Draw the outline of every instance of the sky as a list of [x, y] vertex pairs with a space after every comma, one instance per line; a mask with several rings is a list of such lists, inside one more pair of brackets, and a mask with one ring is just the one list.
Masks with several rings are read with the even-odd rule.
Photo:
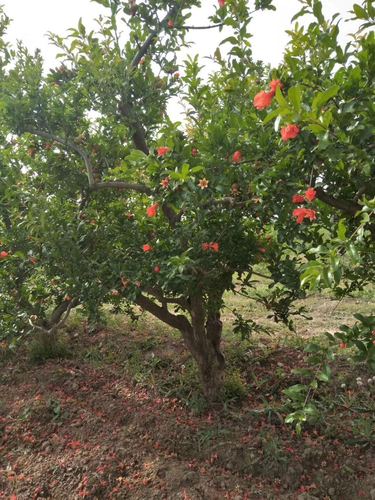
[[[90, 0], [0, 0], [0, 4], [4, 5], [6, 14], [13, 20], [8, 33], [8, 40], [14, 43], [17, 39], [22, 41], [30, 50], [41, 49], [46, 68], [55, 68], [59, 63], [55, 60], [56, 48], [49, 44], [46, 34], [50, 32], [61, 35], [66, 35], [68, 28], [77, 26], [79, 18], [83, 19], [85, 26], [89, 29], [95, 29], [95, 18], [106, 11], [102, 6]], [[253, 34], [252, 43], [254, 59], [259, 59], [276, 67], [281, 60], [289, 36], [284, 32], [291, 27], [290, 21], [294, 14], [301, 9], [301, 5], [298, 0], [274, 0], [277, 11], [265, 11], [255, 14], [251, 29]], [[220, 42], [229, 32], [214, 30], [198, 30], [189, 32], [189, 39], [195, 45], [187, 50], [190, 55], [199, 54], [200, 58], [213, 55]], [[214, 13], [217, 0], [203, 0], [201, 9], [193, 11], [193, 16], [189, 21], [189, 25], [207, 25], [208, 16]], [[354, 0], [322, 0], [324, 13], [328, 17], [337, 12], [343, 15], [352, 8]], [[174, 100], [169, 110], [170, 117], [176, 120], [180, 119], [182, 110], [177, 100]], [[349, 33], [353, 31], [353, 23], [341, 23], [341, 41], [345, 42]], [[203, 59], [206, 75], [214, 65], [207, 59]], [[187, 51], [179, 58], [182, 62]], [[249, 2], [253, 6], [253, 1]]]
[[[41, 48], [48, 67], [55, 67], [55, 48], [49, 45], [45, 34], [49, 31], [62, 35], [71, 27], [75, 27], [80, 16], [88, 27], [95, 27], [94, 18], [106, 10], [101, 6], [88, 0], [0, 0], [0, 4], [4, 5], [6, 14], [13, 20], [9, 33], [9, 40], [21, 39], [29, 49]], [[297, 0], [275, 0], [276, 12], [266, 11], [256, 14], [253, 23], [253, 45], [254, 57], [272, 65], [276, 65], [280, 62], [287, 39], [286, 31], [290, 26], [290, 18], [302, 7]], [[212, 55], [224, 35], [216, 30], [190, 32], [191, 39], [197, 45], [189, 51], [203, 55]], [[353, 0], [322, 0], [325, 14], [331, 15], [336, 12], [343, 14], [352, 8]], [[190, 24], [204, 25], [208, 16], [214, 12], [216, 0], [203, 0], [203, 7], [195, 12]], [[343, 39], [351, 30], [350, 22], [342, 25], [344, 32]]]

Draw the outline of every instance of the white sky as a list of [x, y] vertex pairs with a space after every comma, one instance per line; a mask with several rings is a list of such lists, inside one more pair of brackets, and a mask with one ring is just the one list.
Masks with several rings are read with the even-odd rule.
[[[93, 19], [106, 10], [99, 5], [88, 0], [0, 0], [0, 4], [4, 4], [7, 15], [13, 20], [9, 33], [9, 40], [21, 39], [29, 49], [41, 48], [48, 68], [56, 66], [54, 58], [55, 48], [49, 45], [45, 35], [49, 31], [62, 35], [71, 27], [75, 27], [79, 18], [82, 17], [85, 24], [91, 27], [95, 26]], [[290, 26], [290, 18], [297, 12], [301, 6], [297, 0], [275, 0], [277, 11], [265, 11], [256, 15], [253, 22], [253, 42], [254, 57], [275, 65], [280, 62], [287, 38], [285, 32]], [[212, 55], [223, 35], [214, 30], [207, 31], [192, 31], [190, 37], [196, 44], [196, 48], [191, 48], [191, 52], [203, 55]], [[336, 12], [343, 14], [351, 9], [354, 2], [350, 0], [323, 0], [325, 14], [331, 15]], [[217, 0], [203, 0], [203, 7], [196, 13], [188, 24], [205, 25], [208, 15], [212, 14]], [[342, 23], [342, 27], [344, 36], [351, 31], [350, 23]]]
[[[56, 67], [57, 63], [55, 57], [57, 51], [54, 46], [49, 45], [46, 33], [51, 32], [61, 35], [65, 35], [68, 28], [76, 27], [80, 16], [88, 29], [94, 29], [96, 25], [94, 19], [106, 11], [102, 6], [89, 0], [0, 0], [0, 4], [4, 5], [6, 13], [13, 21], [8, 32], [8, 39], [13, 42], [18, 39], [23, 41], [30, 51], [40, 47], [47, 68]], [[290, 19], [301, 8], [301, 4], [296, 0], [273, 0], [278, 11], [266, 11], [256, 14], [252, 23], [252, 42], [254, 58], [259, 59], [274, 66], [280, 62], [288, 37], [284, 30], [291, 28]], [[212, 55], [222, 39], [230, 34], [230, 31], [206, 30], [199, 30], [189, 32], [189, 40], [193, 41], [195, 45], [188, 50], [191, 55], [198, 53], [201, 57]], [[218, 0], [203, 0], [203, 8], [193, 11], [193, 16], [188, 20], [188, 25], [208, 25], [207, 19], [214, 11]], [[337, 12], [343, 15], [352, 8], [354, 0], [322, 0], [324, 12], [328, 17]], [[168, 108], [171, 119], [180, 120], [182, 109], [178, 103], [178, 99], [174, 99]], [[341, 40], [344, 41], [353, 29], [353, 23], [341, 23]], [[206, 75], [212, 67], [212, 62], [204, 60]]]

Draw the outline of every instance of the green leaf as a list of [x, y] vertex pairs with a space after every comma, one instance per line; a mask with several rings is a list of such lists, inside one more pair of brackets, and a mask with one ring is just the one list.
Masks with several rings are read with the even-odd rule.
[[288, 103], [283, 95], [281, 90], [279, 86], [276, 90], [275, 98], [280, 106], [280, 107], [284, 108], [289, 109]]
[[366, 10], [359, 5], [358, 4], [354, 4], [353, 6], [353, 10], [357, 18], [362, 19], [368, 20], [369, 18], [367, 14]]
[[91, 0], [91, 1], [99, 4], [104, 6], [105, 7], [109, 7], [109, 0]]
[[337, 95], [338, 92], [340, 88], [338, 85], [334, 85], [330, 87], [330, 88], [323, 92], [318, 93], [314, 98], [312, 102], [312, 107], [313, 111], [317, 111], [319, 109], [332, 98]]
[[299, 86], [294, 86], [296, 87], [291, 87], [288, 92], [288, 96], [289, 100], [293, 105], [295, 111], [300, 112], [301, 107], [302, 95], [301, 90]]
[[86, 35], [86, 30], [84, 24], [83, 26], [82, 18], [80, 18], [78, 24], [78, 30], [81, 35], [84, 36]]
[[315, 16], [318, 20], [320, 24], [323, 24], [325, 20], [323, 15], [322, 12], [322, 4], [320, 0], [314, 0], [313, 8], [313, 12]]
[[263, 123], [264, 125], [268, 123], [278, 116], [283, 116], [290, 113], [289, 109], [284, 109], [280, 108], [275, 110], [274, 110], [267, 115], [263, 121]]
[[340, 219], [339, 223], [338, 224], [337, 237], [342, 241], [346, 241], [346, 236], [347, 228], [344, 219]]
[[307, 126], [307, 130], [308, 129], [316, 135], [320, 135], [325, 134], [327, 130], [326, 129], [323, 125], [317, 124], [311, 124]]
[[325, 382], [329, 382], [330, 379], [332, 374], [330, 367], [327, 365], [325, 365], [322, 371], [318, 373], [317, 377], [318, 379], [319, 380]]

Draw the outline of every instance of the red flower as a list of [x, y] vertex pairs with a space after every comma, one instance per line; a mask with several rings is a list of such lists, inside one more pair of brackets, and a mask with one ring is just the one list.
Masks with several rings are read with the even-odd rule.
[[147, 244], [146, 244], [142, 246], [142, 248], [145, 253], [150, 252], [154, 249], [153, 248], [151, 245]]
[[266, 253], [266, 249], [263, 247], [259, 247], [258, 250], [260, 253], [265, 254]]
[[158, 157], [162, 157], [164, 156], [171, 151], [171, 148], [167, 147], [160, 147], [158, 148], [157, 149], [157, 155]]
[[171, 19], [169, 19], [167, 24], [168, 26], [168, 28], [173, 28], [174, 26], [174, 21]]
[[223, 8], [225, 6], [226, 0], [218, 0], [219, 8]]
[[298, 223], [296, 224], [301, 224], [305, 218], [309, 219], [310, 221], [315, 220], [316, 220], [316, 211], [311, 209], [302, 208], [298, 208], [293, 211], [293, 216], [297, 218], [296, 222]]
[[283, 89], [284, 86], [279, 79], [275, 79], [277, 80], [272, 80], [269, 85], [271, 90], [272, 95], [275, 95], [277, 87], [278, 88]]
[[217, 242], [212, 242], [208, 243], [206, 242], [201, 245], [201, 246], [204, 251], [212, 250], [214, 252], [219, 252], [219, 243]]
[[169, 186], [170, 180], [170, 179], [171, 178], [167, 177], [163, 179], [162, 179], [160, 183], [161, 186], [165, 189]]
[[296, 194], [292, 196], [292, 203], [297, 204], [301, 204], [305, 202], [305, 200], [304, 196], [299, 194]]
[[232, 159], [234, 163], [239, 163], [242, 159], [242, 155], [241, 151], [238, 150], [234, 152]]
[[157, 214], [159, 205], [160, 204], [156, 203], [147, 208], [147, 216], [150, 217], [155, 217]]
[[193, 157], [194, 157], [198, 156], [199, 152], [197, 148], [192, 148], [192, 149], [191, 153]]
[[312, 187], [310, 187], [306, 190], [305, 195], [305, 199], [311, 202], [316, 198], [316, 190]]
[[289, 124], [281, 129], [281, 136], [283, 141], [285, 142], [291, 139], [295, 138], [299, 135], [301, 131], [299, 127], [297, 125], [293, 124]]
[[156, 273], [160, 273], [161, 270], [160, 265], [159, 267], [158, 265], [154, 267], [154, 272]]
[[349, 346], [345, 343], [343, 342], [341, 343], [340, 344], [340, 348], [343, 349], [347, 348]]
[[0, 260], [6, 259], [9, 255], [9, 253], [5, 251], [1, 251], [0, 254]]
[[270, 106], [272, 102], [273, 95], [272, 92], [266, 93], [268, 92], [262, 91], [255, 95], [253, 102], [254, 106], [257, 110], [262, 110]]
[[211, 250], [215, 252], [219, 252], [219, 243], [215, 242], [210, 242], [209, 246]]

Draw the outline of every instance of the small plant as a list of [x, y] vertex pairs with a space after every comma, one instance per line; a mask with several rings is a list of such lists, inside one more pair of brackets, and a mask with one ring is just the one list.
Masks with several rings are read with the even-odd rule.
[[48, 401], [48, 407], [49, 411], [53, 414], [53, 420], [59, 420], [62, 416], [62, 410], [60, 401], [52, 398], [51, 397]]
[[248, 391], [244, 380], [239, 371], [234, 371], [234, 372], [227, 374], [224, 384], [224, 401], [240, 401], [246, 398]]
[[371, 369], [375, 372], [375, 315], [365, 316], [361, 314], [354, 314], [354, 316], [358, 321], [351, 327], [344, 325], [340, 325], [340, 331], [334, 334], [326, 333], [329, 340], [332, 345], [337, 345], [338, 340], [340, 343], [340, 347], [343, 349], [350, 347], [354, 347], [357, 351], [353, 358], [356, 361], [363, 362], [367, 362]]
[[316, 423], [322, 415], [316, 403], [316, 394], [318, 389], [322, 383], [328, 383], [331, 379], [331, 369], [328, 362], [334, 360], [334, 355], [331, 349], [323, 346], [315, 342], [311, 342], [305, 347], [304, 351], [310, 355], [308, 361], [312, 368], [306, 368], [296, 369], [292, 371], [295, 375], [299, 375], [303, 379], [303, 383], [293, 385], [283, 391], [288, 399], [288, 405], [294, 410], [286, 416], [285, 422], [294, 425], [298, 434], [300, 434], [305, 423]]

